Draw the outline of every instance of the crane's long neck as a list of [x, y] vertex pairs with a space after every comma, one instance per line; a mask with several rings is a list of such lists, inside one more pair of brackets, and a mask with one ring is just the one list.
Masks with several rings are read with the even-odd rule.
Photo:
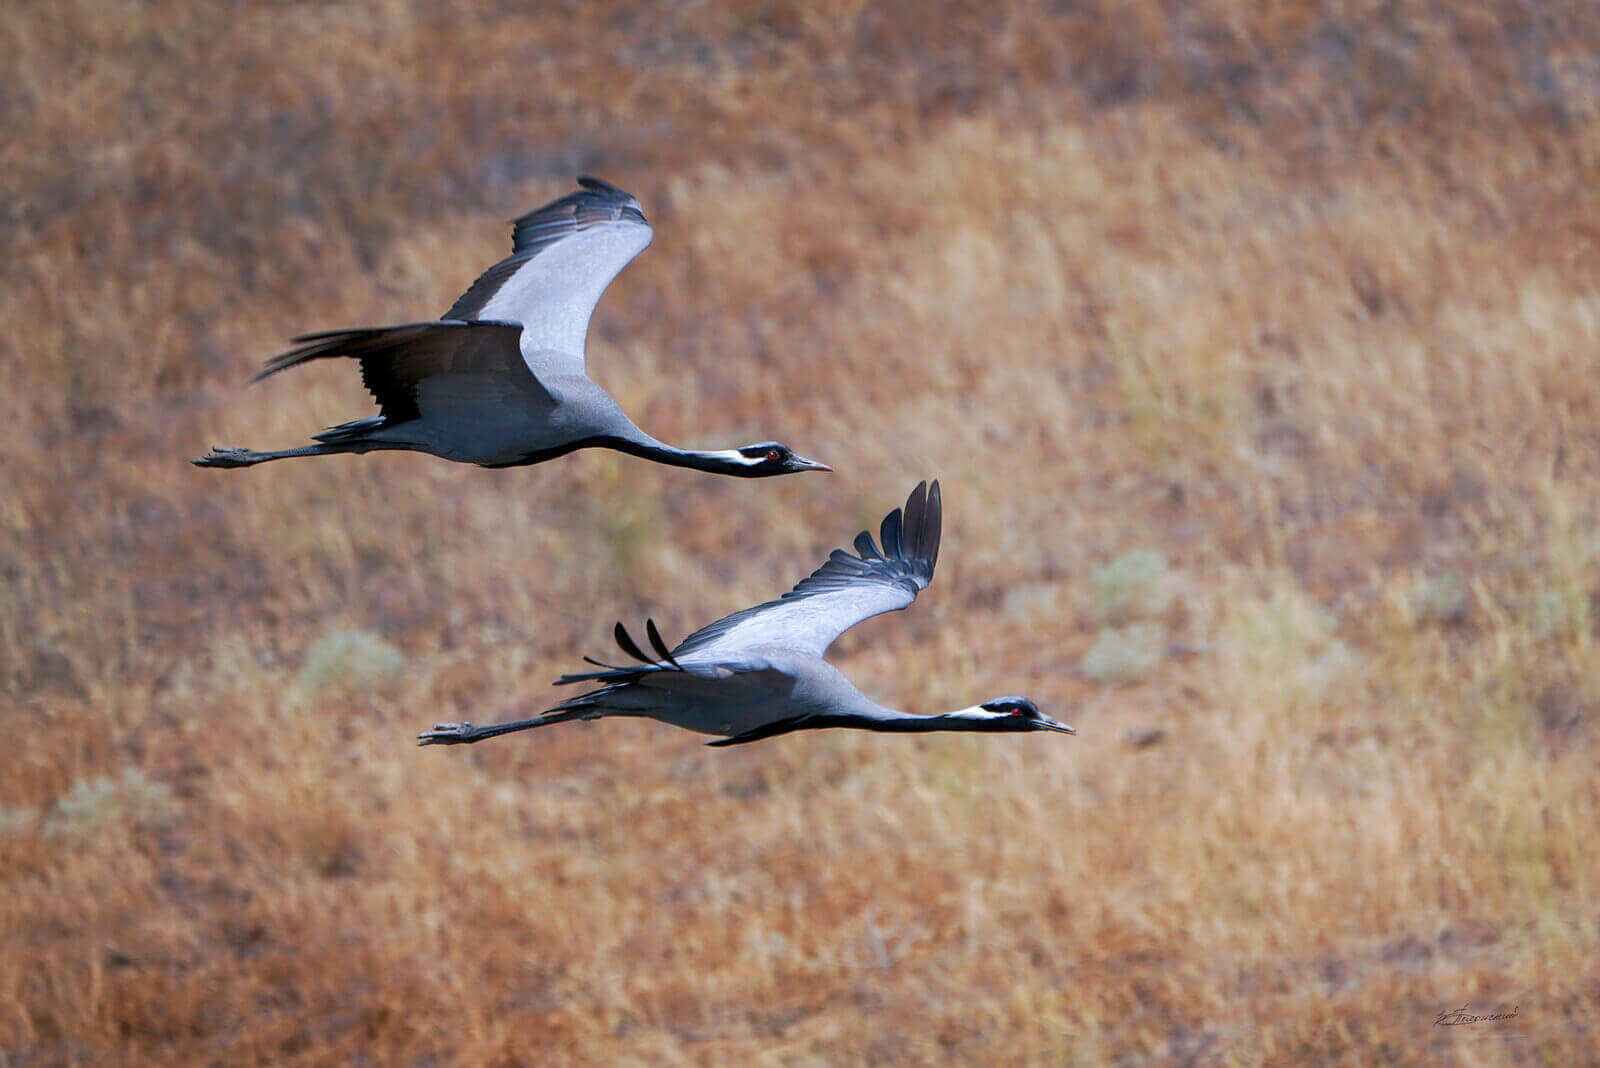
[[871, 703], [871, 708], [850, 709], [828, 714], [818, 726], [848, 726], [887, 732], [930, 732], [934, 731], [1013, 732], [1049, 731], [1070, 734], [1076, 733], [1072, 727], [1041, 715], [1031, 700], [1012, 695], [940, 715], [918, 716], [893, 711]]
[[657, 440], [634, 427], [629, 434], [610, 436], [600, 440], [598, 444], [660, 463], [695, 469], [717, 474], [741, 476], [750, 476], [760, 460], [747, 457], [735, 449], [719, 450], [693, 450], [676, 447]]
[[1005, 716], [974, 706], [942, 714], [922, 715], [903, 712], [872, 704], [871, 708], [864, 708], [821, 717], [831, 721], [821, 725], [850, 727], [885, 732], [916, 733], [943, 731], [993, 731], [1004, 728]]
[[796, 731], [826, 728], [851, 728], [887, 732], [916, 733], [942, 731], [1006, 731], [1018, 729], [1006, 717], [975, 706], [940, 715], [916, 715], [889, 709], [861, 696], [847, 709], [801, 715], [767, 724], [741, 734], [709, 743], [713, 746], [738, 745]]

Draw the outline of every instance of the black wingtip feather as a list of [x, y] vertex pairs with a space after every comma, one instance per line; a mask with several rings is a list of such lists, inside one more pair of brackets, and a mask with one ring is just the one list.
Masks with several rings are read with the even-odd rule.
[[880, 538], [884, 556], [891, 560], [903, 559], [902, 528], [903, 521], [901, 508], [896, 508], [884, 517], [880, 529]]
[[924, 516], [920, 528], [917, 551], [919, 558], [927, 560], [930, 571], [936, 563], [942, 534], [942, 500], [939, 482], [935, 479], [928, 490], [924, 512]]
[[929, 499], [926, 481], [921, 481], [913, 490], [907, 500], [904, 511], [904, 538], [907, 561], [921, 563], [927, 559], [926, 553], [929, 522], [933, 518], [928, 507]]
[[927, 483], [920, 480], [909, 496], [904, 509], [904, 520], [905, 530], [911, 543], [908, 548], [916, 554], [918, 538], [910, 535], [919, 535], [926, 515]]

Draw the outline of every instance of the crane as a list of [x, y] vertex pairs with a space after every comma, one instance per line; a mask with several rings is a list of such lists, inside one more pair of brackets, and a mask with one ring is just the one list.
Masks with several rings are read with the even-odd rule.
[[380, 414], [338, 425], [314, 436], [316, 444], [270, 452], [222, 446], [191, 462], [202, 467], [239, 468], [283, 458], [387, 450], [411, 450], [491, 468], [536, 464], [588, 446], [610, 448], [662, 463], [727, 475], [760, 477], [831, 468], [771, 441], [722, 450], [682, 449], [664, 443], [640, 430], [607, 392], [587, 376], [584, 349], [590, 315], [607, 285], [651, 240], [653, 234], [636, 197], [600, 179], [582, 175], [578, 189], [514, 221], [512, 255], [486, 270], [439, 320], [308, 334], [295, 338], [295, 347], [269, 360], [252, 382], [320, 358], [358, 359], [365, 385], [380, 406]]
[[844, 727], [889, 732], [1076, 732], [1073, 728], [1043, 716], [1030, 698], [1009, 695], [941, 715], [908, 714], [876, 704], [822, 657], [827, 648], [843, 631], [872, 616], [908, 607], [931, 580], [940, 542], [942, 500], [938, 482], [917, 484], [903, 508], [891, 511], [880, 524], [881, 551], [866, 530], [854, 539], [855, 554], [837, 548], [820, 568], [778, 599], [742, 610], [697, 630], [670, 650], [651, 619], [644, 629], [655, 656], [647, 655], [619, 621], [613, 633], [620, 649], [639, 663], [621, 666], [584, 657], [601, 670], [563, 675], [557, 684], [598, 683], [534, 718], [479, 727], [467, 722], [442, 723], [419, 736], [419, 745], [462, 744], [570, 720], [622, 716], [647, 717], [696, 732], [723, 736], [711, 746], [743, 744], [799, 730]]

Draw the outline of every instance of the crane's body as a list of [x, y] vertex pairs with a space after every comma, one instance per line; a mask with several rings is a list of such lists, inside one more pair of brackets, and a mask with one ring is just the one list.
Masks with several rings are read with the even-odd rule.
[[199, 466], [232, 468], [292, 457], [394, 450], [421, 451], [449, 460], [489, 467], [509, 467], [541, 462], [586, 447], [612, 448], [663, 463], [736, 476], [755, 477], [829, 468], [772, 441], [725, 450], [687, 450], [668, 445], [643, 432], [587, 373], [584, 351], [589, 319], [600, 296], [618, 272], [651, 242], [652, 232], [635, 197], [599, 179], [581, 177], [580, 189], [515, 221], [512, 255], [485, 271], [440, 320], [324, 332], [298, 337], [296, 347], [269, 361], [256, 380], [319, 358], [358, 359], [364, 382], [380, 406], [380, 414], [339, 425], [314, 436], [315, 444], [270, 452], [224, 446], [193, 462]]
[[446, 722], [419, 736], [420, 744], [460, 744], [570, 720], [622, 716], [646, 717], [696, 732], [722, 736], [711, 745], [739, 744], [798, 730], [840, 726], [887, 732], [973, 731], [978, 732], [1074, 731], [1041, 715], [1029, 698], [1008, 696], [941, 715], [910, 715], [871, 701], [822, 656], [837, 635], [867, 617], [909, 606], [932, 578], [940, 540], [941, 500], [937, 481], [930, 491], [919, 483], [902, 510], [897, 508], [882, 521], [880, 552], [867, 531], [855, 539], [856, 555], [836, 549], [824, 565], [782, 597], [717, 620], [668, 650], [652, 620], [645, 627], [654, 656], [646, 654], [619, 622], [614, 631], [619, 647], [640, 663], [623, 667], [590, 661], [602, 670], [565, 675], [558, 682], [600, 684], [535, 718], [485, 726]]

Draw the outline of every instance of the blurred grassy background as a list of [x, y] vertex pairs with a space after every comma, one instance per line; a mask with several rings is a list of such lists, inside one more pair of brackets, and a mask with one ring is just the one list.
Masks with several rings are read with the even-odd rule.
[[[1600, 628], [1600, 7], [1533, 0], [1368, 3], [734, 4], [275, 3], [16, 1], [0, 11], [0, 458], [0, 1064], [1594, 1063], [1600, 995], [1596, 643]], [[493, 473], [400, 454], [198, 472], [185, 462], [215, 442], [277, 448], [370, 408], [351, 367], [312, 367], [247, 390], [246, 377], [295, 332], [436, 316], [508, 243], [507, 219], [566, 191], [587, 170], [638, 193], [657, 237], [603, 299], [590, 336], [591, 369], [648, 431], [686, 445], [780, 438], [839, 472], [749, 484], [595, 453]], [[943, 480], [947, 512], [940, 576], [916, 608], [847, 634], [835, 658], [874, 697], [922, 713], [1019, 691], [1080, 730], [1077, 739], [802, 735], [723, 753], [646, 721], [572, 725], [467, 750], [415, 750], [413, 734], [438, 720], [522, 715], [551, 703], [548, 680], [607, 647], [611, 621], [653, 615], [670, 637], [784, 589], [927, 476]], [[1518, 1011], [1510, 1025], [1432, 1026], [1460, 1005]]]

